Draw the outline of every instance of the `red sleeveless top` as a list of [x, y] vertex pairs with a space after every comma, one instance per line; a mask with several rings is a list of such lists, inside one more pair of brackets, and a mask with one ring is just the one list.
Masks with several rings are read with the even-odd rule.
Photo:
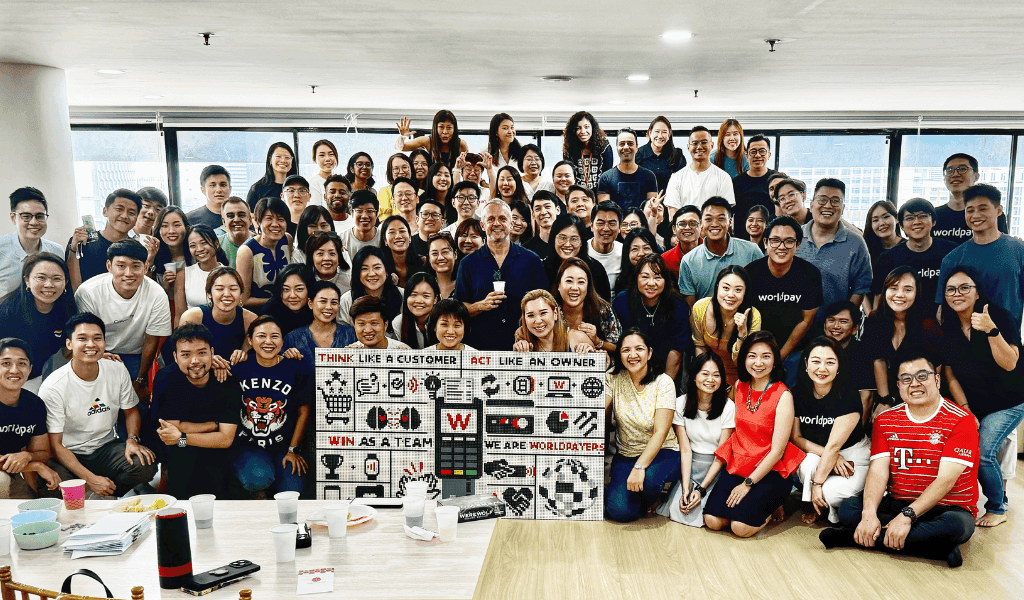
[[[762, 395], [755, 391], [750, 403], [752, 407], [760, 396], [761, 402], [756, 411], [752, 412], [747, 408], [747, 400], [750, 393], [749, 383], [737, 382], [735, 401], [736, 405], [735, 428], [734, 434], [716, 450], [715, 456], [724, 462], [729, 473], [747, 478], [751, 474], [770, 451], [778, 403], [784, 393], [789, 391], [783, 382], [772, 383]], [[783, 457], [771, 468], [785, 478], [796, 470], [807, 454], [788, 441]]]

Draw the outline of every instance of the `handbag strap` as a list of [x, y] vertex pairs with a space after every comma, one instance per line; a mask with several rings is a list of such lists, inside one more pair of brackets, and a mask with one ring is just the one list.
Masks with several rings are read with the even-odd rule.
[[108, 599], [113, 599], [114, 597], [111, 591], [96, 573], [88, 569], [79, 569], [67, 577], [64, 581], [61, 588], [61, 594], [71, 594], [71, 586], [72, 578], [76, 575], [84, 575], [93, 579], [102, 585]]

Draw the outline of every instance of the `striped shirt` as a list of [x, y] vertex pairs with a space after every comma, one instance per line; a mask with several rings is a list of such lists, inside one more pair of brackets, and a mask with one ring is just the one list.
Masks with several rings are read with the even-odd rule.
[[978, 488], [977, 472], [979, 456], [979, 434], [973, 417], [970, 413], [944, 398], [935, 413], [925, 420], [915, 420], [904, 403], [880, 414], [874, 422], [871, 451], [871, 460], [887, 458], [890, 465], [889, 494], [895, 499], [915, 501], [937, 477], [940, 463], [946, 461], [961, 464], [966, 467], [948, 492], [937, 504], [947, 506], [959, 506], [977, 516]]

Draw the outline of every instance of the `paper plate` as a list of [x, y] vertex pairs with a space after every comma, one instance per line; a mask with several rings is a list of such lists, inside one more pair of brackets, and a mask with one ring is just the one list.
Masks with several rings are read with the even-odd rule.
[[[147, 495], [135, 496], [123, 499], [113, 506], [113, 512], [129, 512], [152, 513], [162, 508], [173, 506], [178, 501], [175, 497], [163, 494], [149, 494]], [[153, 506], [159, 500], [163, 500], [163, 506]], [[128, 510], [131, 508], [136, 508], [135, 510]], [[139, 510], [136, 507], [143, 509]]]
[[[349, 509], [349, 515], [348, 526], [350, 527], [370, 521], [377, 515], [376, 509], [369, 506], [352, 504]], [[307, 520], [318, 525], [327, 526], [324, 509], [318, 509], [312, 513]]]

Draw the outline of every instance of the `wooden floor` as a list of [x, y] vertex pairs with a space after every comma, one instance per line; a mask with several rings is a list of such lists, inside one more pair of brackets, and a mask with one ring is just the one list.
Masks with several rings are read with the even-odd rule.
[[816, 537], [823, 525], [805, 526], [799, 520], [799, 510], [782, 523], [767, 528], [752, 539], [742, 540], [729, 535], [679, 525], [661, 517], [649, 518], [630, 524], [499, 520], [493, 533], [473, 598], [482, 600], [635, 599], [748, 599], [841, 600], [868, 599], [919, 600], [1024, 598], [1024, 481], [1020, 477], [1009, 482], [1010, 521], [993, 529], [978, 529], [972, 539], [962, 547], [964, 566], [953, 570], [938, 562], [859, 549], [825, 550]]

